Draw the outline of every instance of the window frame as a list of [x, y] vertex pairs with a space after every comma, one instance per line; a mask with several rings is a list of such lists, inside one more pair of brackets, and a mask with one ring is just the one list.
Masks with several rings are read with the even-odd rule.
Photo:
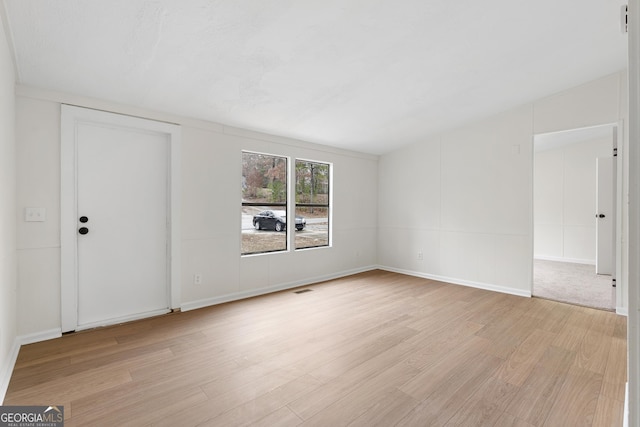
[[[286, 180], [285, 191], [285, 202], [245, 202], [241, 195], [241, 203], [240, 207], [242, 219], [242, 211], [244, 207], [260, 207], [262, 211], [273, 211], [284, 210], [288, 215], [290, 208], [290, 202], [291, 197], [290, 190], [290, 165], [292, 161], [291, 157], [287, 156], [245, 149], [241, 149], [241, 170], [240, 177], [244, 178], [242, 167], [244, 160], [243, 158], [244, 154], [250, 154], [284, 159], [285, 163], [285, 172], [284, 176]], [[240, 257], [256, 256], [260, 255], [286, 253], [291, 251], [289, 232], [289, 227], [286, 227], [284, 234], [285, 245], [284, 249], [267, 250], [252, 252], [243, 252], [243, 234], [242, 221], [241, 219], [240, 234]], [[241, 194], [244, 190], [244, 181], [241, 180]]]
[[[298, 207], [307, 208], [311, 208], [315, 207], [327, 209], [327, 243], [321, 245], [301, 247], [296, 247], [295, 233], [291, 244], [294, 252], [314, 249], [331, 248], [333, 245], [333, 234], [332, 230], [333, 222], [333, 174], [334, 166], [332, 162], [326, 161], [320, 161], [307, 158], [296, 157], [292, 159], [291, 176], [290, 180], [292, 189], [292, 197], [290, 198], [293, 202], [291, 208], [294, 219]], [[328, 169], [327, 180], [327, 200], [326, 204], [318, 203], [297, 203], [297, 163], [302, 162], [326, 165]]]
[[[244, 257], [284, 253], [333, 247], [333, 183], [334, 163], [327, 161], [320, 161], [307, 158], [282, 155], [246, 149], [241, 149], [241, 178], [244, 177], [242, 169], [244, 153], [284, 159], [285, 163], [285, 179], [287, 180], [285, 188], [285, 202], [244, 202], [244, 194], [241, 198], [240, 255]], [[284, 249], [266, 250], [251, 252], [243, 252], [243, 240], [244, 230], [242, 226], [243, 207], [259, 207], [262, 211], [269, 210], [273, 211], [284, 210], [288, 218], [294, 218], [293, 222], [295, 225], [296, 208], [320, 208], [327, 209], [327, 243], [313, 246], [296, 247], [296, 228], [287, 226], [284, 232], [285, 244]], [[297, 193], [297, 171], [296, 166], [298, 162], [319, 164], [327, 167], [327, 203], [298, 203], [296, 199]], [[242, 179], [241, 192], [243, 194], [246, 183]]]

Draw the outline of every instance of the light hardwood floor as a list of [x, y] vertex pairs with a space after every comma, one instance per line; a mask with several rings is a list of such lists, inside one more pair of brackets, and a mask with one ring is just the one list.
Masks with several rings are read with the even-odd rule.
[[611, 313], [539, 299], [523, 298], [380, 271], [374, 271], [306, 287], [313, 291], [299, 294], [288, 291], [184, 313], [178, 313], [117, 326], [66, 335], [61, 338], [22, 347], [4, 405], [65, 405], [66, 426], [190, 426], [194, 425], [337, 426], [621, 426], [626, 376], [626, 318]]

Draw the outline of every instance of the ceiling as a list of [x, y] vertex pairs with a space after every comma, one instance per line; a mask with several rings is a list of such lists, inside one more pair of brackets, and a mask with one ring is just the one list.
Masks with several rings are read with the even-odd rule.
[[296, 0], [176, 0], [154, 1], [132, 0], [3, 0], [13, 46], [19, 83], [137, 106], [249, 129], [378, 155], [429, 136], [618, 71], [626, 68], [626, 36], [620, 31], [620, 2], [608, 0]]

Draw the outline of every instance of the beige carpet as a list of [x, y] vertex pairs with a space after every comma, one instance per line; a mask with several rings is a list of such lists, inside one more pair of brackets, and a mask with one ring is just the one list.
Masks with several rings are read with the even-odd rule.
[[534, 260], [534, 274], [533, 295], [538, 297], [590, 307], [609, 310], [615, 310], [615, 289], [611, 284], [611, 276], [595, 274], [595, 266], [589, 265], [539, 260]]

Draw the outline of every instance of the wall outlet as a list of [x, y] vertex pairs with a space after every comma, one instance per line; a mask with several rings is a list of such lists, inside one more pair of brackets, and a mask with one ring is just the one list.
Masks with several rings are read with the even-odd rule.
[[417, 259], [419, 260], [423, 260], [423, 253], [422, 251], [418, 251], [417, 255]]
[[202, 283], [202, 274], [198, 273], [195, 273], [193, 277], [193, 283], [196, 285], [201, 285]]
[[46, 218], [46, 209], [44, 208], [27, 207], [25, 210], [25, 222], [44, 222]]

